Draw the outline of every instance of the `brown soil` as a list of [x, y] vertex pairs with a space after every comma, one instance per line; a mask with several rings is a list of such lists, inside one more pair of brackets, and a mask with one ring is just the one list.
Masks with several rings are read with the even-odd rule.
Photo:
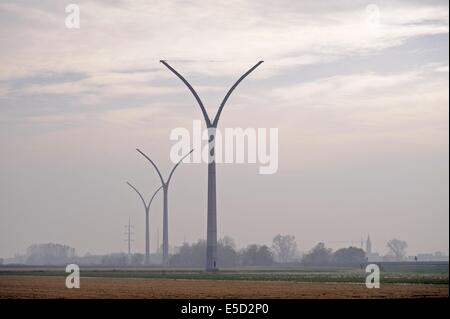
[[410, 298], [449, 297], [448, 285], [408, 284], [382, 284], [380, 289], [367, 289], [364, 284], [338, 283], [309, 283], [264, 281], [206, 280], [138, 279], [122, 278], [81, 278], [81, 289], [66, 289], [65, 284], [65, 277], [25, 276], [0, 276], [0, 298], [136, 298]]

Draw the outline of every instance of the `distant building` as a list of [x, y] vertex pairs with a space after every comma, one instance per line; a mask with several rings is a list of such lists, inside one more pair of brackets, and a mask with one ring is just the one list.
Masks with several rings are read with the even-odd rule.
[[377, 253], [372, 251], [372, 245], [370, 237], [370, 236], [368, 233], [367, 239], [365, 245], [366, 258], [368, 262], [379, 262], [383, 261], [383, 257]]
[[372, 254], [372, 244], [370, 238], [370, 236], [369, 233], [366, 241], [366, 254], [368, 255]]
[[422, 253], [417, 255], [417, 260], [420, 261], [449, 261], [449, 256], [444, 254], [441, 252], [437, 252], [433, 254], [429, 253]]

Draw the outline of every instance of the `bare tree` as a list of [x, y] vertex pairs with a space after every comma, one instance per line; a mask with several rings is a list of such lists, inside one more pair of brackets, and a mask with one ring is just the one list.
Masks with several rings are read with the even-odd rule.
[[350, 246], [351, 247], [338, 249], [333, 255], [333, 262], [337, 264], [344, 265], [353, 265], [364, 264], [366, 261], [366, 254], [363, 249]]
[[167, 265], [169, 260], [168, 258], [169, 256], [168, 252], [169, 248], [168, 231], [168, 191], [170, 182], [175, 170], [184, 159], [194, 151], [192, 150], [180, 159], [173, 168], [169, 175], [168, 179], [165, 181], [160, 171], [154, 162], [148, 156], [138, 149], [136, 149], [139, 153], [145, 157], [152, 165], [155, 169], [161, 181], [161, 187], [163, 190], [163, 250], [163, 256], [162, 260], [164, 265]]
[[246, 77], [260, 65], [263, 61], [257, 63], [240, 77], [229, 90], [223, 99], [213, 121], [212, 122], [207, 113], [202, 101], [195, 90], [186, 79], [165, 61], [159, 61], [163, 64], [183, 82], [194, 96], [199, 105], [208, 129], [209, 139], [209, 148], [208, 181], [207, 221], [206, 268], [207, 271], [217, 271], [217, 220], [216, 197], [216, 176], [215, 153], [215, 135], [220, 116], [227, 101], [231, 94], [243, 79]]
[[161, 185], [154, 193], [147, 204], [140, 192], [130, 183], [128, 181], [127, 183], [138, 195], [142, 201], [143, 204], [145, 209], [146, 222], [145, 223], [146, 230], [145, 245], [145, 263], [147, 266], [150, 262], [150, 252], [149, 233], [149, 215], [150, 207], [154, 198], [162, 187]]
[[27, 248], [26, 259], [26, 264], [39, 265], [57, 265], [66, 264], [72, 261], [75, 256], [75, 249], [70, 246], [52, 243], [47, 243], [45, 244], [33, 244]]
[[319, 243], [314, 247], [313, 247], [309, 253], [303, 256], [303, 263], [306, 265], [327, 265], [331, 263], [333, 255], [332, 254], [332, 250], [328, 248], [326, 248], [324, 243]]
[[241, 250], [240, 255], [241, 260], [241, 264], [245, 266], [268, 266], [272, 265], [274, 261], [274, 257], [272, 252], [269, 247], [265, 245], [260, 245], [252, 244]]
[[394, 255], [396, 260], [400, 261], [404, 259], [406, 255], [407, 242], [402, 240], [397, 239], [393, 239], [387, 242], [387, 247], [388, 247], [391, 254]]
[[273, 240], [273, 248], [275, 251], [279, 260], [283, 263], [289, 262], [290, 261], [294, 259], [297, 252], [297, 245], [295, 240], [295, 236], [289, 235], [282, 235], [278, 234]]
[[225, 236], [219, 240], [219, 244], [223, 245], [221, 246], [225, 246], [232, 247], [230, 248], [236, 249], [236, 245], [234, 241], [231, 237], [227, 236]]

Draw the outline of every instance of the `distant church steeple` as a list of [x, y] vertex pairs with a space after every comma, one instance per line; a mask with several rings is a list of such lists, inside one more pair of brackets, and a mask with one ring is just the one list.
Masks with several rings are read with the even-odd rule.
[[369, 233], [366, 241], [366, 254], [368, 255], [372, 253], [372, 246], [370, 238], [370, 237]]

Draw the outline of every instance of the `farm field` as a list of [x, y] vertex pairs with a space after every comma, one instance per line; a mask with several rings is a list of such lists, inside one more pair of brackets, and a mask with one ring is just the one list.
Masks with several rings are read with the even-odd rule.
[[65, 284], [65, 277], [55, 276], [0, 276], [0, 298], [146, 298], [268, 298], [377, 298], [417, 298], [448, 297], [448, 285], [412, 284], [383, 284], [380, 289], [367, 289], [364, 284], [348, 283], [303, 283], [295, 282], [232, 280], [203, 280], [169, 279], [117, 278], [95, 278], [91, 277], [82, 279], [80, 289], [66, 289]]
[[448, 297], [448, 263], [438, 263], [436, 264], [394, 264], [383, 267], [380, 289], [366, 289], [365, 284], [365, 272], [359, 268], [331, 267], [291, 267], [275, 269], [271, 268], [252, 268], [223, 270], [217, 273], [206, 273], [197, 269], [104, 268], [92, 267], [81, 267], [81, 289], [66, 289], [64, 267], [0, 267], [0, 298], [411, 298]]

